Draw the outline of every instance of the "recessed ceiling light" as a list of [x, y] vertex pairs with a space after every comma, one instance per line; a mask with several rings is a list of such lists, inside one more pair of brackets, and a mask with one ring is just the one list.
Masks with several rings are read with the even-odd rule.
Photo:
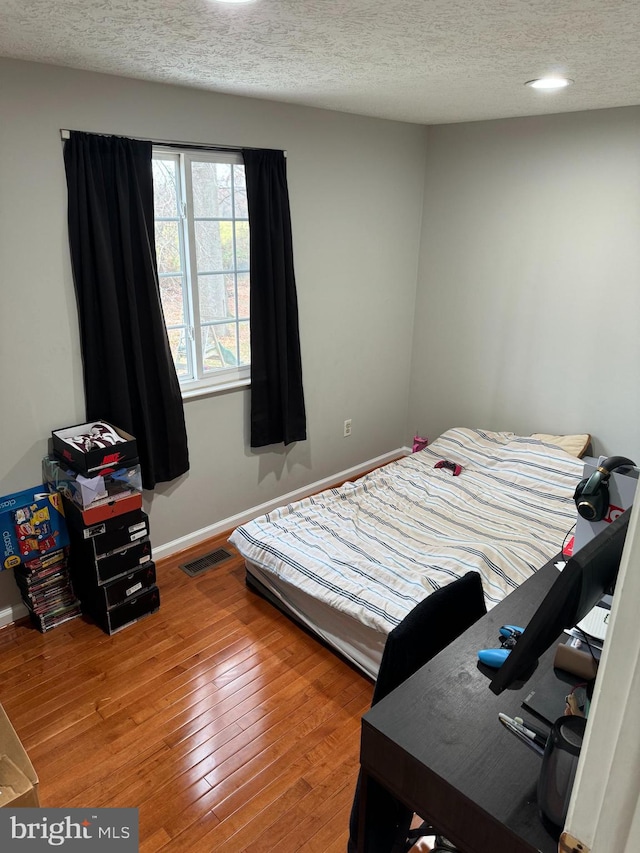
[[254, 2], [254, 0], [217, 0], [217, 2], [230, 3], [228, 4], [237, 3], [245, 3]]
[[524, 84], [532, 88], [544, 90], [556, 90], [569, 86], [573, 81], [568, 78], [557, 76], [529, 80]]

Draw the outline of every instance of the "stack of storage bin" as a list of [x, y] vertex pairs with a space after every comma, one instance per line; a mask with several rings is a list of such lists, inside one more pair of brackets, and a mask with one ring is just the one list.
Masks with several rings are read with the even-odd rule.
[[107, 634], [111, 634], [158, 610], [160, 601], [149, 537], [149, 519], [142, 509], [142, 485], [135, 438], [124, 431], [103, 421], [52, 431], [52, 454], [43, 459], [43, 476], [50, 489], [62, 493], [70, 540], [70, 569], [73, 586], [80, 599], [83, 612], [91, 617]]

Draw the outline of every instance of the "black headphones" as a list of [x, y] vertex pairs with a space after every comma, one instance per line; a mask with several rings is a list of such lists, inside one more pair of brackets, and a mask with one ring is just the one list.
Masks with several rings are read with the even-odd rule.
[[609, 505], [609, 494], [608, 481], [612, 472], [618, 469], [635, 467], [635, 462], [623, 456], [613, 456], [605, 459], [591, 476], [582, 480], [578, 485], [574, 494], [574, 499], [579, 515], [591, 522], [596, 522], [605, 518]]

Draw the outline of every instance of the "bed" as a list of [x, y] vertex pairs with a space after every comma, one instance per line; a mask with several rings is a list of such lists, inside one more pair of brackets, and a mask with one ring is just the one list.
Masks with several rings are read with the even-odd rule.
[[[512, 433], [458, 428], [449, 430], [422, 450], [379, 468], [357, 480], [276, 509], [237, 528], [229, 539], [245, 559], [247, 583], [375, 680], [386, 636], [423, 597], [473, 569], [481, 574], [486, 606], [490, 609], [562, 549], [563, 541], [577, 519], [572, 494], [583, 473], [581, 458], [590, 437], [519, 436]], [[443, 459], [460, 465], [460, 473], [435, 465]]]

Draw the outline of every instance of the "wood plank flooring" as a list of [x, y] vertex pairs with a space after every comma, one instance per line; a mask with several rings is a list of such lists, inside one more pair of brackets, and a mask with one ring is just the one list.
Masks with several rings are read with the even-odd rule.
[[[0, 630], [0, 700], [27, 750], [39, 776], [41, 805], [56, 807], [138, 807], [141, 853], [168, 851], [202, 853], [294, 853], [346, 853], [348, 820], [358, 767], [360, 717], [370, 706], [373, 685], [245, 586], [243, 561], [223, 536], [157, 563], [160, 611], [110, 637], [85, 618], [73, 620], [43, 635], [25, 621]], [[234, 557], [193, 579], [179, 569], [181, 564], [223, 545]]]

